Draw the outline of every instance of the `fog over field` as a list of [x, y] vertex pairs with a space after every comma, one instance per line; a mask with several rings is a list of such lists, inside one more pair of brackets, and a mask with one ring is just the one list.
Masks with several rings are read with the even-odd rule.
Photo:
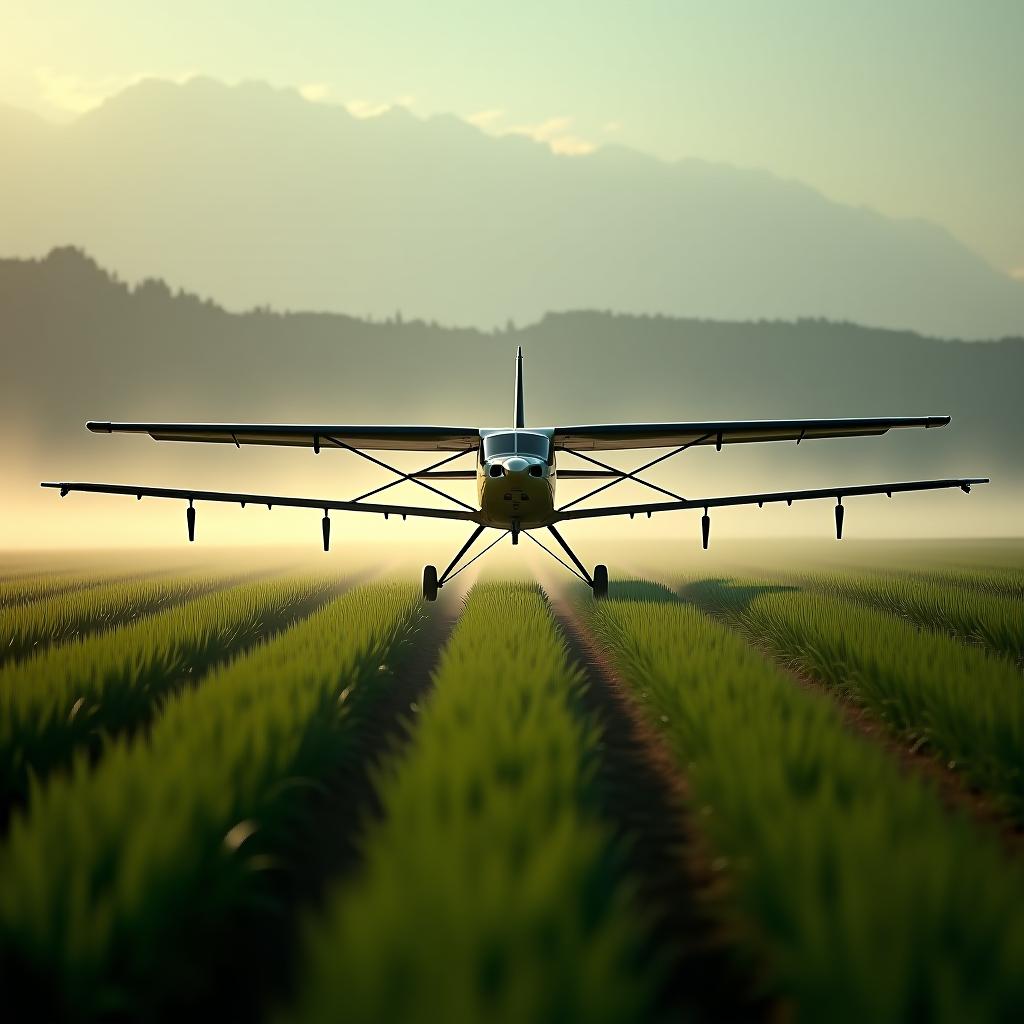
[[[36, 486], [41, 479], [85, 479], [342, 498], [389, 479], [350, 455], [285, 449], [159, 444], [144, 437], [92, 435], [84, 429], [85, 419], [357, 423], [412, 422], [502, 427], [512, 421], [513, 359], [518, 344], [524, 346], [527, 424], [881, 415], [952, 415], [952, 425], [938, 430], [895, 431], [880, 437], [697, 450], [655, 470], [652, 478], [689, 496], [949, 476], [992, 476], [993, 483], [966, 496], [958, 492], [851, 500], [847, 536], [1018, 534], [1021, 488], [1019, 382], [1024, 374], [1024, 339], [962, 343], [826, 321], [717, 322], [585, 312], [548, 315], [535, 323], [491, 332], [451, 328], [393, 315], [383, 322], [329, 314], [230, 313], [155, 279], [131, 289], [79, 250], [60, 249], [40, 261], [0, 260], [0, 327], [11, 370], [0, 385], [0, 416], [8, 436], [19, 438], [3, 455], [11, 486], [3, 512], [10, 544], [163, 543], [184, 534], [179, 503], [77, 495], [63, 501]], [[312, 512], [204, 506], [199, 538], [212, 543], [314, 540], [319, 523]], [[832, 513], [823, 503], [803, 507], [723, 510], [715, 515], [715, 535], [828, 535]], [[696, 516], [683, 513], [630, 524], [628, 520], [573, 525], [578, 537], [698, 537]], [[428, 523], [384, 524], [366, 517], [342, 516], [336, 538], [392, 540], [396, 534], [455, 539], [461, 528]], [[405, 484], [393, 491], [396, 501], [431, 504], [433, 497]], [[625, 483], [607, 497], [642, 497], [639, 488]], [[398, 454], [396, 463], [410, 469], [432, 460]], [[582, 484], [562, 483], [562, 500], [582, 492]], [[454, 483], [454, 492], [470, 499], [471, 485]], [[615, 456], [627, 468], [646, 460]]]

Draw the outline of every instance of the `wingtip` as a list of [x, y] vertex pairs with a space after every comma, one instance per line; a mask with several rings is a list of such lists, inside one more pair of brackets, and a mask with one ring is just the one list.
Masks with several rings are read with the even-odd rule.
[[86, 422], [87, 429], [94, 432], [112, 433], [112, 426], [110, 421], [90, 421], [92, 420]]

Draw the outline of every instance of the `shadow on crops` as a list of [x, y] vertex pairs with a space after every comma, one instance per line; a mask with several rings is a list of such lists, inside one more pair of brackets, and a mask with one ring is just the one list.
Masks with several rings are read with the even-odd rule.
[[799, 587], [783, 584], [740, 584], [731, 579], [715, 578], [698, 580], [679, 587], [678, 595], [681, 599], [708, 609], [742, 612], [757, 598], [765, 595], [799, 591]]
[[616, 600], [643, 601], [663, 603], [668, 602], [674, 602], [678, 599], [668, 588], [661, 584], [642, 580], [627, 580], [625, 581], [610, 581], [609, 585], [608, 598]]

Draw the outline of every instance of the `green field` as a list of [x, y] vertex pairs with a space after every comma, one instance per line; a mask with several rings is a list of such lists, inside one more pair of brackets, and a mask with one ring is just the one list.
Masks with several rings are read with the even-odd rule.
[[424, 1022], [699, 1021], [1018, 1021], [1024, 1013], [1024, 544], [989, 542], [821, 547], [731, 545], [716, 561], [666, 557], [649, 546], [625, 555], [604, 603], [534, 560], [467, 573], [432, 606], [421, 602], [412, 572], [364, 550], [357, 561], [304, 561], [282, 552], [184, 562], [173, 555], [0, 555], [0, 984], [6, 1020], [176, 1020], [198, 1011], [231, 1020]]

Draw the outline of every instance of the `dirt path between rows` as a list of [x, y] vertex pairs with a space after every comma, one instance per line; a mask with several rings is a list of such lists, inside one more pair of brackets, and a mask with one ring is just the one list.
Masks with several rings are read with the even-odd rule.
[[789, 665], [728, 616], [704, 605], [701, 601], [676, 593], [676, 598], [695, 607], [732, 630], [764, 658], [793, 680], [796, 685], [836, 705], [847, 731], [879, 747], [898, 764], [905, 775], [914, 776], [931, 786], [949, 813], [963, 813], [975, 822], [983, 832], [994, 837], [1013, 858], [1024, 858], [1024, 824], [1007, 814], [994, 796], [971, 784], [963, 773], [945, 762], [926, 744], [910, 744], [873, 711], [859, 702], [852, 687], [835, 686]]
[[1024, 857], [1024, 825], [1009, 816], [1001, 809], [993, 796], [972, 786], [962, 773], [942, 762], [931, 749], [926, 746], [909, 745], [872, 711], [859, 703], [853, 695], [818, 679], [787, 667], [757, 645], [751, 645], [793, 679], [797, 685], [830, 701], [837, 707], [847, 730], [884, 750], [886, 754], [897, 762], [904, 774], [922, 779], [934, 789], [943, 805], [950, 813], [965, 813], [985, 832], [995, 837], [1012, 856]]
[[712, 868], [712, 857], [689, 811], [685, 776], [661, 735], [649, 724], [608, 657], [579, 616], [570, 599], [557, 588], [548, 589], [552, 609], [566, 637], [571, 654], [584, 669], [588, 685], [584, 704], [603, 726], [602, 756], [599, 777], [607, 816], [627, 844], [629, 873], [638, 882], [641, 905], [653, 915], [653, 951], [669, 957], [669, 976], [662, 996], [663, 1010], [670, 1019], [756, 1022], [778, 1019], [780, 1007], [757, 994], [755, 979], [740, 965], [712, 910], [720, 880]]

